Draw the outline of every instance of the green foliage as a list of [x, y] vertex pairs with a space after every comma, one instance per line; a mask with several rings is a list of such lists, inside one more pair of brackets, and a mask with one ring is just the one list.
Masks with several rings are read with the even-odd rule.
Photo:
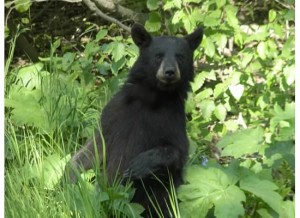
[[[191, 86], [186, 108], [188, 121], [187, 126], [191, 147], [190, 156], [185, 173], [185, 182], [178, 190], [180, 217], [294, 217], [295, 163], [295, 22], [294, 0], [286, 0], [282, 3], [275, 1], [262, 1], [194, 0], [147, 0], [144, 6], [148, 8], [149, 14], [145, 27], [155, 35], [169, 34], [181, 36], [191, 32], [198, 26], [204, 27], [204, 40], [195, 53], [195, 79]], [[66, 184], [66, 188], [62, 190], [57, 188], [62, 171], [71, 151], [82, 145], [97, 124], [98, 114], [114, 92], [118, 90], [138, 54], [138, 49], [127, 36], [115, 36], [115, 26], [101, 27], [91, 40], [83, 44], [84, 49], [74, 52], [59, 39], [53, 42], [48, 56], [40, 58], [41, 62], [8, 70], [11, 66], [16, 38], [23, 30], [18, 29], [18, 33], [12, 41], [5, 68], [5, 113], [6, 131], [5, 140], [6, 176], [5, 204], [8, 217], [23, 217], [25, 213], [30, 217], [40, 216], [67, 217], [110, 217], [139, 217], [143, 209], [139, 205], [130, 203], [134, 189], [117, 184], [109, 187], [96, 169], [83, 175], [78, 186]], [[28, 11], [32, 1], [19, 0], [14, 2], [8, 1], [6, 7], [14, 6], [19, 12]], [[89, 184], [96, 171], [97, 185]], [[175, 199], [177, 194], [171, 193], [170, 198]], [[178, 206], [174, 203], [174, 212]]]

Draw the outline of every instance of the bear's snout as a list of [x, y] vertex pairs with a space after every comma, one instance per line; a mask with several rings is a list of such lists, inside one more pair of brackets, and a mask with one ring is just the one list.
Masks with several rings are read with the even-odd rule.
[[175, 83], [180, 80], [180, 73], [177, 62], [175, 61], [174, 61], [167, 63], [164, 59], [161, 63], [161, 64], [156, 75], [157, 79], [162, 83], [167, 84], [171, 84]]

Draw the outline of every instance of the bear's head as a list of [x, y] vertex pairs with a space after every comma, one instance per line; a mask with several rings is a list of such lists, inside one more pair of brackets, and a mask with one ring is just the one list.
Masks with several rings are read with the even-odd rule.
[[203, 36], [203, 32], [201, 28], [196, 29], [193, 33], [181, 38], [177, 37], [169, 36], [152, 37], [141, 24], [134, 24], [131, 30], [131, 34], [134, 42], [139, 48], [140, 54], [131, 71], [130, 76], [132, 82], [136, 81], [141, 84], [155, 88], [162, 91], [170, 91], [182, 88], [187, 89], [190, 81], [192, 81], [194, 76], [193, 69], [193, 53], [200, 43]]

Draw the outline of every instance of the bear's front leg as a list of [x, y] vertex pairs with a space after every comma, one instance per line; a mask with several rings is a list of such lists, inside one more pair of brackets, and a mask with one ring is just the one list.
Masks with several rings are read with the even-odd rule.
[[153, 173], [155, 176], [155, 172], [156, 172], [161, 169], [165, 169], [172, 165], [172, 164], [176, 164], [180, 159], [180, 155], [179, 151], [175, 147], [169, 146], [165, 147], [156, 147], [145, 152], [141, 153], [131, 161], [129, 166], [123, 173], [123, 178], [139, 179], [144, 178], [149, 175]]

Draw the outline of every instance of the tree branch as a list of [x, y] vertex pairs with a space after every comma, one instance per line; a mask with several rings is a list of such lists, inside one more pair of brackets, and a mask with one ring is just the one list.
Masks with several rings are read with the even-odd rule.
[[82, 0], [83, 3], [92, 11], [97, 15], [110, 22], [114, 23], [122, 28], [127, 31], [130, 32], [130, 27], [127, 26], [122, 23], [118, 20], [105, 14], [97, 7], [95, 3], [90, 0]]

